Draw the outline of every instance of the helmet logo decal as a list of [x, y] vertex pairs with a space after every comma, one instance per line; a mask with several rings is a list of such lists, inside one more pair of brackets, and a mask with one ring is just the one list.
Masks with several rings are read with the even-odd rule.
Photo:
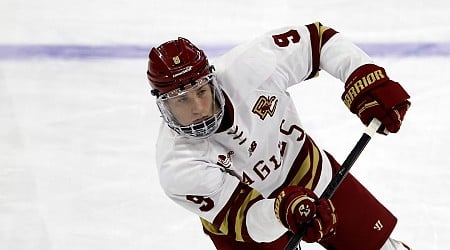
[[267, 97], [265, 96], [260, 96], [254, 106], [252, 110], [252, 112], [256, 114], [263, 120], [265, 119], [267, 115], [273, 116], [277, 107], [278, 101], [278, 99], [274, 96]]
[[175, 65], [177, 65], [181, 63], [181, 61], [179, 57], [177, 56], [173, 57], [172, 59]]
[[177, 77], [188, 72], [192, 70], [192, 66], [188, 66], [180, 72], [173, 75], [173, 78]]

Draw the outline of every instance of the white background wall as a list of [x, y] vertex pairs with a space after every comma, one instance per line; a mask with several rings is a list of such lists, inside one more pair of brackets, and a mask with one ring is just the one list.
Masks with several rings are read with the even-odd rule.
[[[153, 150], [159, 124], [159, 116], [145, 78], [146, 58], [85, 59], [57, 58], [50, 56], [0, 59], [0, 250], [121, 249], [211, 249], [211, 243], [202, 233], [198, 219], [167, 199], [160, 188], [155, 170]], [[231, 46], [279, 26], [294, 24], [307, 24], [317, 20], [336, 29], [357, 43], [429, 42], [442, 44], [445, 49], [450, 41], [450, 4], [446, 1], [363, 1], [349, 0], [327, 1], [279, 1], [255, 0], [234, 2], [226, 1], [113, 1], [96, 0], [62, 1], [40, 0], [35, 1], [3, 0], [0, 18], [0, 45], [136, 45], [149, 47], [182, 35], [203, 46]], [[412, 96], [412, 107], [399, 134], [374, 137], [352, 171], [368, 188], [398, 216], [399, 221], [394, 237], [405, 241], [415, 249], [446, 249], [450, 243], [447, 236], [450, 232], [448, 181], [450, 175], [448, 114], [450, 89], [447, 73], [450, 69], [449, 53], [438, 56], [416, 56], [414, 51], [403, 56], [375, 57], [376, 62], [385, 67], [392, 78], [402, 83]], [[347, 111], [340, 99], [342, 84], [323, 72], [321, 77], [291, 89], [306, 127], [320, 145], [334, 154], [342, 162], [364, 129], [359, 120]], [[318, 249], [317, 246], [304, 245], [305, 249]]]

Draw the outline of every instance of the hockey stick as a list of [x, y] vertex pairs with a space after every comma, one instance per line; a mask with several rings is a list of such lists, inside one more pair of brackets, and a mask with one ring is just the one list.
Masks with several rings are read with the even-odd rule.
[[[324, 191], [321, 195], [320, 198], [330, 199], [349, 172], [354, 163], [370, 140], [375, 133], [381, 125], [381, 123], [378, 119], [374, 118], [367, 127], [365, 131], [343, 163], [340, 169], [336, 174], [331, 180]], [[306, 226], [302, 223], [298, 232], [292, 236], [285, 248], [285, 250], [301, 250], [300, 243], [302, 238], [306, 232]]]

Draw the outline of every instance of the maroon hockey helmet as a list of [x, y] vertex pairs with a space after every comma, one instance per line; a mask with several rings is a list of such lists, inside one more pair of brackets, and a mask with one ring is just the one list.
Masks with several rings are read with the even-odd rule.
[[157, 47], [152, 48], [149, 54], [149, 58], [147, 76], [153, 89], [152, 94], [156, 96], [169, 92], [178, 88], [183, 88], [183, 86], [197, 79], [210, 73], [210, 66], [207, 58], [203, 51], [199, 49], [187, 39], [180, 37], [176, 40], [172, 40], [164, 43]]
[[[156, 102], [163, 118], [169, 127], [181, 135], [199, 138], [205, 138], [213, 134], [219, 127], [224, 115], [225, 98], [212, 67], [203, 51], [199, 49], [188, 40], [180, 37], [176, 40], [168, 41], [155, 48], [152, 48], [149, 54], [149, 58], [147, 74], [152, 89], [151, 93], [157, 97]], [[210, 85], [212, 114], [200, 120], [195, 120], [187, 124], [178, 120], [169, 104], [171, 99], [185, 97], [190, 93], [194, 92], [206, 85]]]

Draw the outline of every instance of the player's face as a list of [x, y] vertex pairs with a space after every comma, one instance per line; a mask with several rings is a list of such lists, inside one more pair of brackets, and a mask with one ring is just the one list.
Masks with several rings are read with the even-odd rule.
[[180, 125], [185, 126], [200, 122], [207, 119], [213, 115], [217, 108], [214, 99], [211, 86], [207, 83], [204, 84], [200, 83], [199, 86], [194, 87], [186, 91], [182, 94], [167, 100], [167, 105], [172, 115], [177, 121]]

